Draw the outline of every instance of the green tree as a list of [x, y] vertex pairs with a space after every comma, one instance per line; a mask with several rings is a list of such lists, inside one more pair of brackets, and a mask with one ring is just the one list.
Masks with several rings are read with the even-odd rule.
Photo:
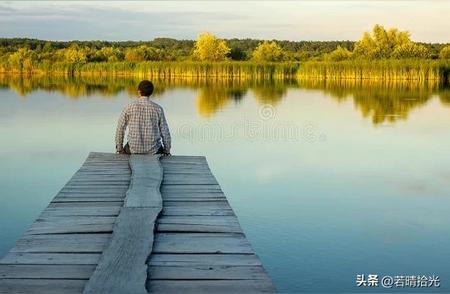
[[101, 61], [114, 62], [121, 61], [124, 59], [124, 55], [122, 51], [118, 48], [112, 47], [102, 47], [101, 49], [96, 51], [95, 53], [95, 57], [97, 61]]
[[202, 33], [198, 35], [196, 43], [195, 43], [193, 55], [195, 59], [202, 61], [222, 61], [226, 59], [228, 54], [230, 53], [230, 49], [227, 45], [225, 41], [217, 38], [217, 37], [210, 33]]
[[35, 53], [36, 52], [34, 52], [28, 48], [19, 48], [18, 50], [10, 55], [9, 54], [8, 61], [9, 65], [14, 69], [18, 71], [31, 71], [33, 67], [33, 62], [36, 58], [37, 57]]
[[281, 47], [274, 41], [271, 42], [265, 41], [261, 43], [260, 43], [253, 52], [252, 55], [252, 60], [259, 62], [273, 62], [282, 61], [284, 58], [284, 53]]
[[235, 48], [231, 48], [229, 55], [230, 56], [232, 60], [245, 60], [247, 59], [247, 55], [245, 51], [238, 47], [233, 47]]
[[413, 48], [409, 44], [413, 42], [410, 39], [410, 35], [408, 31], [399, 31], [398, 29], [394, 28], [387, 30], [382, 26], [377, 24], [374, 27], [371, 35], [368, 31], [364, 33], [362, 39], [355, 44], [354, 54], [358, 56], [367, 57], [369, 58], [380, 59], [393, 57], [393, 53], [396, 48], [404, 46], [402, 50], [404, 51]]
[[145, 61], [147, 57], [146, 54], [146, 46], [138, 46], [140, 47], [128, 48], [125, 51], [125, 55], [124, 57], [126, 61], [133, 62], [140, 62]]
[[129, 48], [125, 51], [125, 60], [131, 62], [154, 61], [166, 60], [165, 59], [165, 51], [157, 48], [151, 47], [145, 45], [141, 45], [141, 46]]
[[340, 61], [350, 59], [352, 56], [352, 52], [350, 51], [346, 48], [344, 48], [339, 45], [338, 45], [336, 49], [333, 51], [327, 54], [325, 54], [325, 60], [336, 61]]
[[402, 45], [396, 47], [392, 53], [392, 57], [400, 59], [403, 58], [426, 58], [430, 57], [430, 53], [428, 49], [425, 46], [413, 43], [414, 42], [409, 42]]
[[450, 45], [448, 45], [444, 47], [440, 50], [439, 57], [443, 59], [450, 59]]
[[62, 49], [64, 50], [63, 54], [64, 58], [64, 60], [71, 63], [75, 63], [82, 64], [87, 62], [87, 53], [85, 49], [81, 48], [76, 44], [72, 45], [66, 49]]

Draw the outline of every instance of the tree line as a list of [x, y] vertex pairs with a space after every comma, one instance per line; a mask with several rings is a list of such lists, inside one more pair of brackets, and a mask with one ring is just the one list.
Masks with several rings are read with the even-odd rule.
[[220, 39], [210, 33], [201, 33], [196, 41], [192, 40], [179, 40], [168, 38], [156, 38], [151, 41], [122, 41], [118, 42], [100, 41], [49, 41], [33, 39], [0, 39], [0, 55], [3, 62], [7, 60], [14, 64], [22, 59], [28, 59], [44, 62], [64, 61], [73, 63], [126, 61], [130, 62], [153, 61], [181, 61], [188, 60], [211, 61], [236, 60], [249, 60], [265, 62], [320, 60], [332, 60], [336, 61], [353, 58], [427, 58], [431, 59], [444, 58], [450, 58], [450, 48], [449, 44], [425, 43], [418, 43], [411, 41], [409, 32], [393, 28], [387, 29], [379, 25], [375, 25], [371, 33], [365, 32], [360, 41], [282, 41], [274, 40], [268, 41], [253, 39]]
[[179, 40], [167, 38], [157, 38], [151, 41], [126, 41], [120, 42], [98, 41], [48, 41], [32, 39], [0, 39], [0, 72], [33, 73], [62, 73], [72, 75], [83, 73], [138, 74], [150, 74], [154, 76], [202, 76], [278, 78], [290, 78], [301, 76], [328, 77], [332, 76], [353, 78], [362, 77], [417, 79], [423, 80], [432, 79], [448, 80], [450, 69], [450, 45], [419, 43], [411, 40], [409, 32], [394, 28], [388, 29], [376, 24], [371, 32], [365, 32], [359, 41], [291, 41], [240, 39], [221, 39], [210, 33], [199, 33], [197, 40]]

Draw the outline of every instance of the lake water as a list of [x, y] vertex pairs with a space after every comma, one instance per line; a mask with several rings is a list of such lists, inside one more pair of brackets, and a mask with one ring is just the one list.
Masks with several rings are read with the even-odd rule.
[[[382, 287], [371, 289], [355, 287], [356, 274], [401, 275], [440, 275], [441, 287], [418, 290], [450, 293], [450, 90], [433, 85], [389, 84], [339, 82], [278, 82], [190, 81], [156, 82], [155, 101], [164, 107], [173, 137], [173, 154], [205, 155], [237, 215], [248, 238], [281, 292], [338, 292], [385, 291]], [[122, 79], [10, 78], [2, 77], [0, 81], [0, 257], [8, 251], [82, 163], [90, 151], [114, 152], [114, 136], [116, 121], [121, 110], [135, 95], [136, 79]]]

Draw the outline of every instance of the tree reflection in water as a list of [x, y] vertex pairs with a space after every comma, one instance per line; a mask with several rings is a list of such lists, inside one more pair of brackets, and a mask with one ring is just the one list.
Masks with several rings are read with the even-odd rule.
[[[365, 80], [305, 80], [299, 81], [277, 80], [268, 81], [264, 80], [253, 81], [234, 79], [209, 79], [193, 78], [188, 79], [154, 80], [156, 85], [154, 96], [158, 97], [168, 89], [187, 88], [197, 90], [196, 104], [198, 115], [205, 117], [211, 117], [231, 102], [238, 103], [248, 96], [253, 96], [258, 104], [269, 104], [275, 106], [284, 98], [290, 89], [300, 89], [322, 92], [340, 103], [352, 99], [356, 109], [365, 117], [369, 118], [376, 125], [388, 122], [393, 123], [399, 120], [406, 120], [410, 112], [414, 109], [424, 106], [433, 96], [437, 95], [441, 103], [446, 106], [450, 106], [450, 87], [431, 81], [427, 83], [407, 82], [385, 82]], [[106, 98], [115, 96], [122, 92], [126, 93], [131, 97], [136, 96], [136, 86], [140, 79], [133, 77], [90, 76], [70, 77], [64, 76], [0, 76], [0, 87], [13, 90], [19, 95], [25, 97], [35, 91], [40, 90], [60, 93], [72, 99], [78, 99], [96, 94]], [[249, 89], [253, 95], [248, 95]]]

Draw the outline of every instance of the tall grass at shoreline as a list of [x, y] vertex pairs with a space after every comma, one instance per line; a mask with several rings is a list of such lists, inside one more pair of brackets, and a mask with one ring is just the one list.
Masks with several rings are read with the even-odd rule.
[[27, 74], [58, 75], [78, 76], [87, 75], [135, 76], [144, 76], [154, 78], [206, 78], [204, 77], [219, 78], [262, 79], [284, 79], [294, 77], [297, 72], [299, 67], [299, 63], [264, 63], [242, 62], [218, 62], [214, 63], [200, 62], [169, 62], [147, 61], [138, 63], [126, 62], [95, 62], [83, 64], [75, 64], [59, 62], [50, 64], [35, 64], [31, 69], [26, 71], [22, 70], [20, 71], [4, 66], [0, 66], [0, 73]]
[[405, 80], [421, 82], [439, 82], [448, 83], [450, 74], [450, 61], [444, 60], [425, 60], [415, 59], [395, 60], [388, 59], [384, 60], [364, 60], [328, 61], [287, 62], [259, 63], [248, 61], [237, 62], [231, 61], [210, 63], [204, 62], [141, 62], [137, 63], [125, 62], [95, 62], [80, 64], [58, 62], [49, 64], [41, 63], [35, 64], [26, 70], [17, 70], [4, 65], [0, 65], [0, 73], [6, 74], [39, 75], [94, 76], [128, 76], [154, 78], [203, 78], [255, 80], [297, 80], [312, 79], [327, 80], [331, 79], [378, 80]]
[[428, 81], [436, 81], [449, 82], [450, 62], [441, 60], [418, 60], [414, 59], [408, 60], [395, 60], [387, 59], [374, 61], [366, 60], [352, 60], [336, 62], [317, 61], [317, 62], [312, 61], [303, 63], [297, 74], [297, 78], [302, 79], [318, 79], [322, 80], [331, 79], [341, 80], [342, 79], [365, 80], [403, 80], [423, 82]]

